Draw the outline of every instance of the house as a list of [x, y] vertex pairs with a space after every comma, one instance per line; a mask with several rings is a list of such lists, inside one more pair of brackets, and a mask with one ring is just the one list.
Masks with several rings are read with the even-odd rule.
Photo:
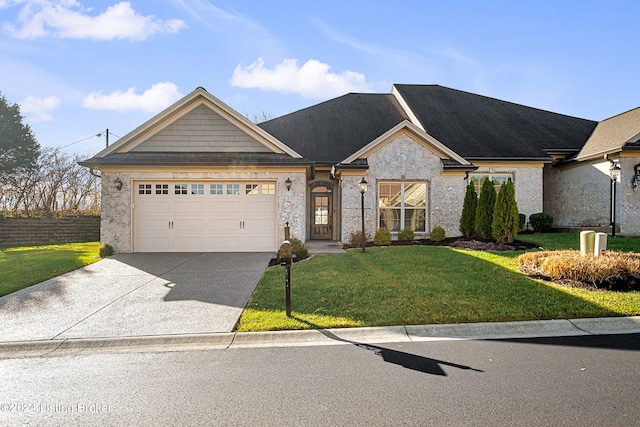
[[[370, 183], [364, 197], [365, 228], [370, 237], [383, 226], [395, 233], [410, 226], [418, 237], [426, 237], [435, 226], [443, 227], [448, 236], [460, 235], [458, 228], [466, 186], [489, 176], [497, 185], [512, 178], [520, 212], [528, 215], [545, 211], [558, 215], [558, 226], [607, 226], [609, 219], [590, 213], [605, 208], [587, 205], [571, 208], [596, 191], [604, 194], [598, 204], [608, 197], [608, 187], [573, 192], [572, 185], [605, 160], [620, 159], [622, 170], [620, 188], [633, 174], [633, 165], [640, 162], [640, 110], [600, 123], [545, 111], [436, 85], [394, 85], [390, 94], [348, 94], [257, 125], [200, 87], [82, 164], [100, 172], [103, 181], [101, 241], [111, 244], [119, 252], [176, 251], [274, 251], [281, 244], [285, 223], [289, 223], [293, 238], [346, 241], [361, 228], [361, 194], [357, 183], [364, 177]], [[640, 234], [639, 194], [632, 194], [631, 186], [620, 194], [620, 231], [629, 234]]]

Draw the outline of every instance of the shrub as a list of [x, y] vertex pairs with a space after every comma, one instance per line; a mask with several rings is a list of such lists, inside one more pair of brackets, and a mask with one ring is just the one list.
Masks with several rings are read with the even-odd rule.
[[444, 240], [445, 238], [445, 230], [441, 227], [434, 227], [430, 234], [430, 238], [432, 241], [439, 242]]
[[472, 182], [467, 186], [459, 228], [460, 232], [466, 237], [472, 237], [475, 233], [475, 220], [478, 200], [478, 196], [475, 190], [476, 189]]
[[380, 246], [386, 246], [391, 245], [392, 237], [391, 232], [386, 228], [381, 228], [376, 231], [373, 241], [375, 245]]
[[101, 243], [99, 247], [99, 254], [100, 258], [104, 258], [110, 256], [112, 256], [115, 252], [112, 246], [108, 244], [104, 243]]
[[412, 242], [414, 239], [414, 232], [412, 228], [408, 227], [406, 227], [398, 233], [398, 240], [404, 242]]
[[300, 239], [294, 238], [290, 238], [290, 242], [292, 246], [292, 253], [296, 255], [297, 258], [302, 259], [307, 258], [309, 255], [308, 249], [306, 248]]
[[478, 236], [483, 239], [487, 239], [491, 237], [492, 233], [493, 209], [494, 210], [496, 195], [495, 189], [493, 183], [485, 176], [481, 189], [476, 211], [475, 224], [475, 229]]
[[[362, 246], [362, 232], [360, 231], [355, 231], [350, 234], [349, 241], [350, 241], [350, 245], [354, 247], [358, 247]], [[365, 234], [365, 244], [370, 238], [371, 237]]]
[[594, 257], [592, 255], [582, 256], [579, 251], [567, 250], [559, 251], [527, 252], [518, 257], [518, 268], [527, 275], [563, 282], [574, 286], [604, 288], [614, 290], [640, 290], [640, 254], [608, 251], [604, 256]]
[[492, 235], [498, 243], [512, 243], [519, 229], [519, 215], [515, 195], [514, 184], [509, 178], [501, 187], [497, 197], [494, 209], [492, 223]]
[[526, 217], [526, 215], [520, 213], [519, 216], [519, 230], [522, 231], [525, 229]]
[[553, 224], [553, 217], [546, 213], [538, 213], [530, 215], [529, 221], [535, 233], [542, 233], [550, 231]]

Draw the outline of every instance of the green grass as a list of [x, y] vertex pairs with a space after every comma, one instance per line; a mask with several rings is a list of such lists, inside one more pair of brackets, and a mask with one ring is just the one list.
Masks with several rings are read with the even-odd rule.
[[7, 294], [60, 275], [98, 261], [98, 242], [89, 242], [87, 243], [74, 243], [55, 245], [29, 246], [0, 247], [0, 297]]
[[[640, 292], [621, 293], [567, 288], [527, 277], [517, 271], [517, 257], [521, 252], [487, 252], [424, 246], [398, 246], [383, 248], [368, 248], [364, 254], [357, 250], [349, 250], [346, 254], [322, 255], [293, 265], [291, 270], [292, 318], [287, 318], [284, 312], [284, 268], [274, 267], [267, 270], [240, 319], [238, 331], [245, 331], [449, 323], [640, 315]], [[521, 236], [546, 248], [557, 249], [579, 247], [579, 233], [553, 233], [553, 234]], [[612, 249], [640, 248], [640, 238], [616, 238]]]

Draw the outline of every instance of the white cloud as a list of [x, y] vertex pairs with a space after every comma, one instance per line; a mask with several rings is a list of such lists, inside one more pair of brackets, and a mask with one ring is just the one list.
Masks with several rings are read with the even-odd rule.
[[34, 122], [52, 121], [53, 119], [51, 112], [59, 106], [61, 102], [59, 98], [52, 96], [44, 98], [35, 98], [30, 96], [19, 102], [21, 114], [24, 114], [29, 122]]
[[175, 33], [186, 26], [182, 20], [174, 19], [163, 21], [152, 15], [144, 16], [136, 12], [128, 1], [123, 1], [109, 7], [99, 15], [88, 15], [93, 9], [84, 7], [77, 0], [59, 0], [55, 1], [39, 0], [18, 0], [13, 2], [24, 5], [18, 14], [18, 19], [22, 26], [18, 29], [14, 24], [5, 23], [4, 28], [16, 37], [23, 39], [31, 39], [51, 35], [62, 38], [106, 40], [121, 39], [128, 39], [140, 41], [159, 33]]
[[372, 88], [363, 74], [351, 71], [345, 71], [339, 74], [332, 73], [328, 64], [312, 59], [299, 66], [296, 59], [286, 59], [272, 69], [265, 67], [263, 58], [260, 58], [245, 68], [239, 65], [235, 69], [231, 81], [232, 86], [244, 88], [255, 88], [286, 93], [297, 93], [307, 98], [324, 99], [342, 95], [349, 92], [371, 92]]
[[183, 96], [182, 95], [175, 84], [170, 82], [161, 82], [153, 85], [141, 94], [136, 94], [134, 86], [125, 91], [114, 91], [105, 96], [101, 91], [91, 93], [84, 98], [82, 105], [83, 107], [96, 110], [111, 110], [121, 112], [137, 110], [154, 113], [158, 112], [172, 104]]

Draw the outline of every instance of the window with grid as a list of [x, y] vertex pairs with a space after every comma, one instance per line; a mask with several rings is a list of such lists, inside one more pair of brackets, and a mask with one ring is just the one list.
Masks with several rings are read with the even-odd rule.
[[168, 190], [169, 186], [168, 184], [156, 184], [155, 187], [155, 194], [159, 195], [160, 194], [168, 194]]
[[380, 182], [378, 187], [379, 195], [379, 224], [380, 228], [386, 228], [392, 232], [398, 232], [403, 229], [408, 227], [417, 232], [426, 232], [427, 186], [425, 182]]
[[222, 195], [223, 193], [223, 184], [210, 184], [210, 194], [215, 195]]
[[226, 194], [229, 195], [236, 195], [240, 194], [240, 184], [227, 184], [226, 187]]
[[152, 185], [150, 184], [139, 184], [138, 189], [139, 187], [139, 194], [152, 194], [151, 188], [152, 190]]
[[273, 183], [264, 183], [266, 184], [262, 184], [262, 194], [265, 195], [275, 195], [275, 184]]
[[175, 194], [180, 195], [178, 194], [184, 195], [188, 194], [188, 185], [186, 184], [175, 184], [174, 186], [174, 190]]
[[191, 184], [191, 194], [196, 195], [203, 195], [204, 193], [204, 184]]
[[513, 180], [512, 174], [508, 173], [488, 174], [490, 173], [478, 173], [470, 175], [470, 182], [473, 183], [476, 192], [478, 196], [479, 196], [484, 178], [488, 178], [492, 182], [497, 194], [502, 186], [509, 179]]

